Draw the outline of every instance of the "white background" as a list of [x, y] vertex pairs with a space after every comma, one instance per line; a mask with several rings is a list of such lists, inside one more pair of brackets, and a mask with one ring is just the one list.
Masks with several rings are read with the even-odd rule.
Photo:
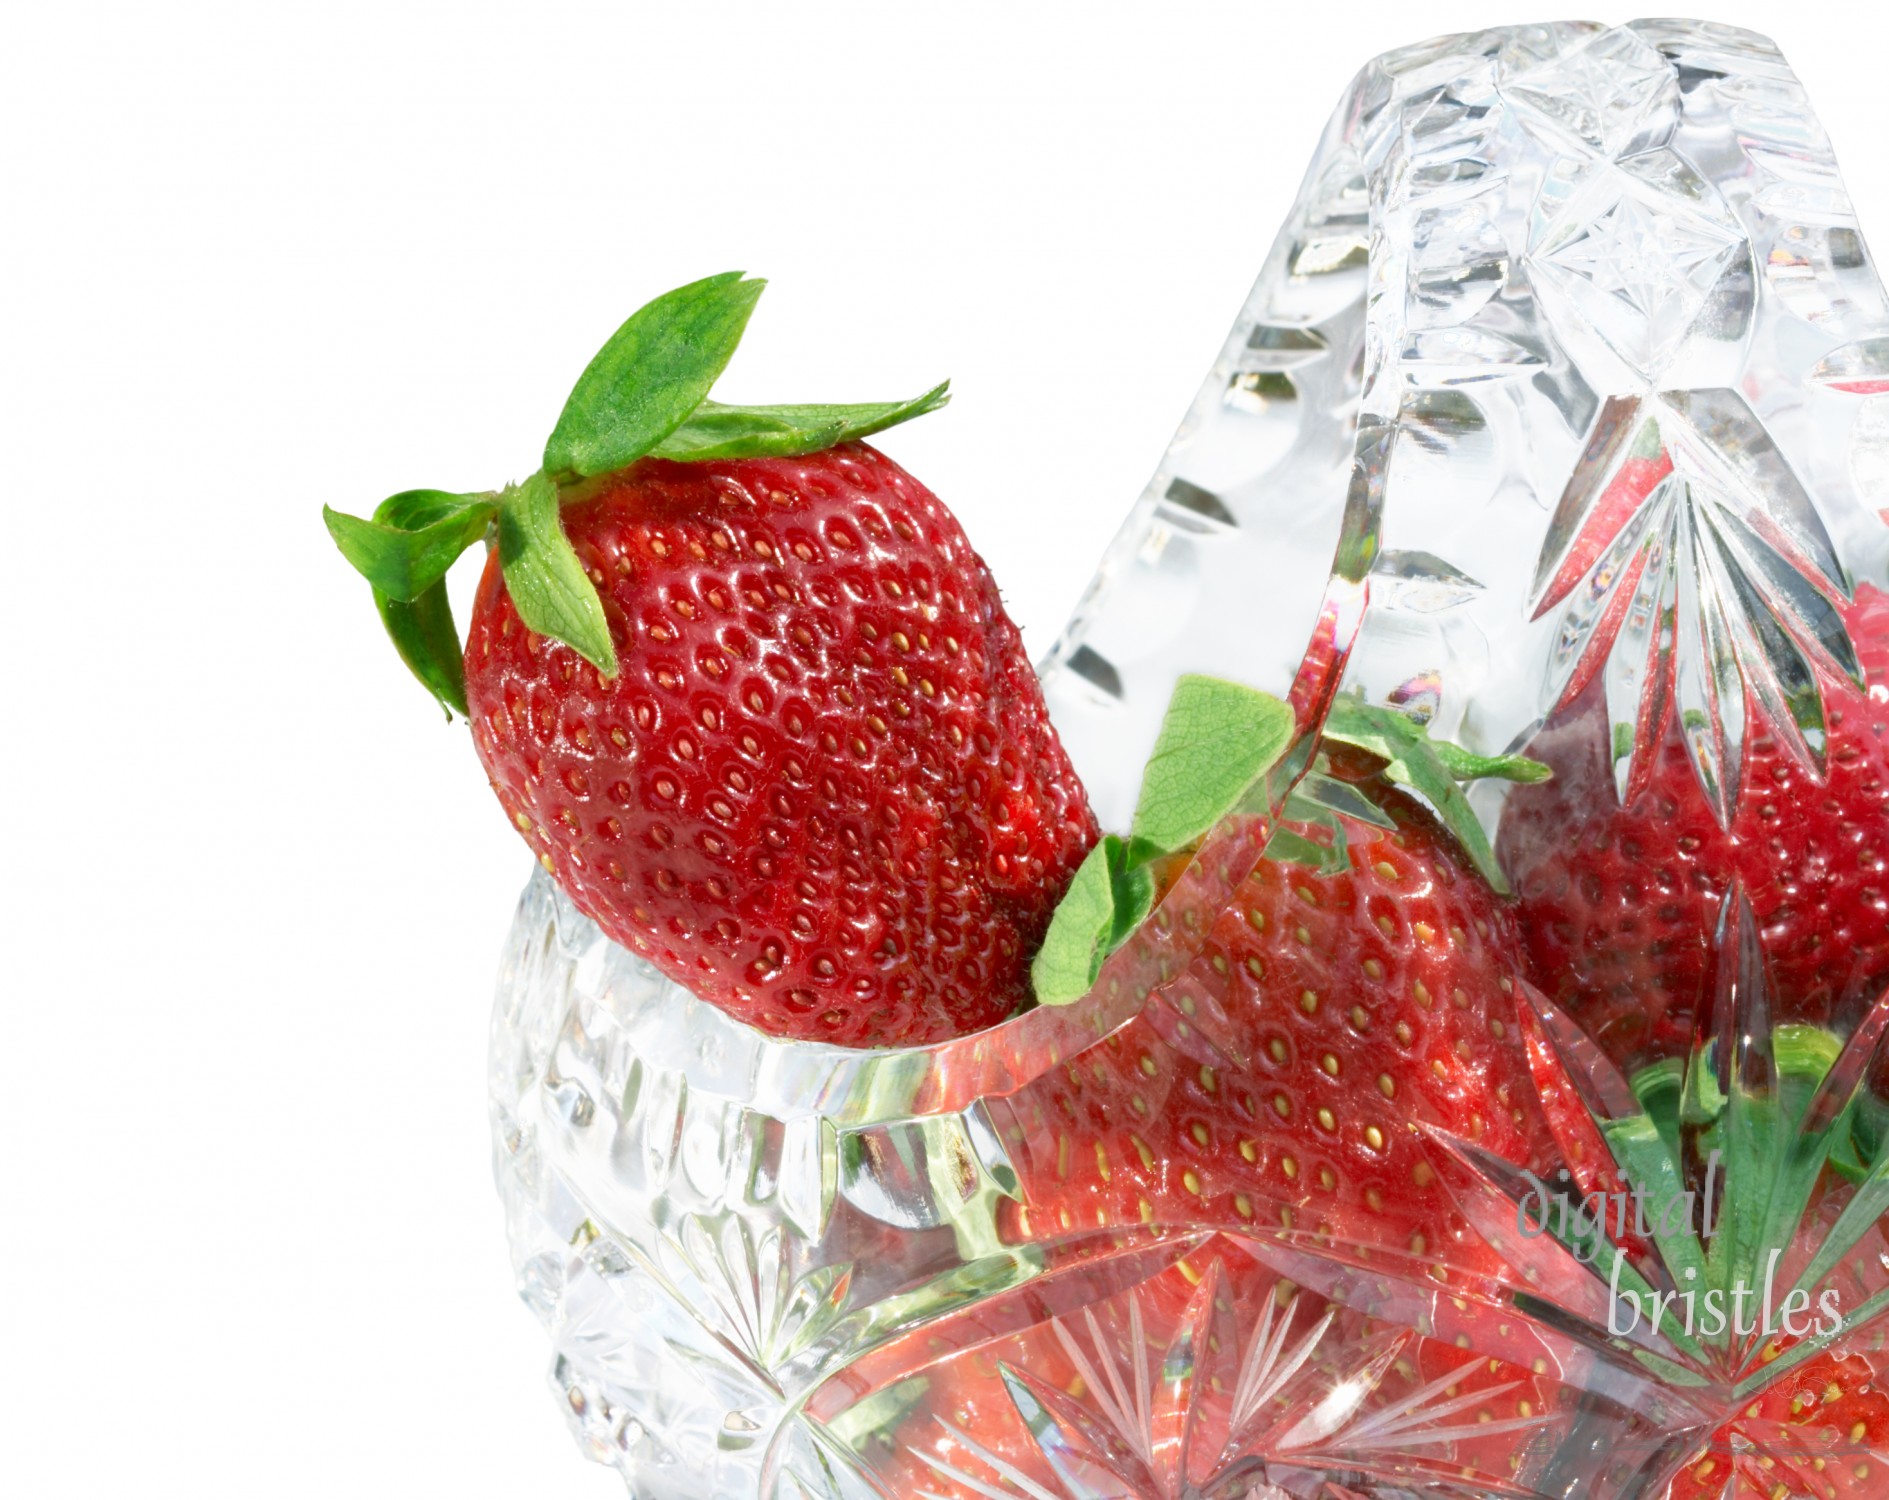
[[[1503, 4], [931, 6], [9, 6], [0, 36], [0, 443], [4, 450], [0, 799], [6, 964], [0, 1023], [0, 1488], [22, 1495], [620, 1495], [614, 1478], [579, 1461], [543, 1383], [545, 1342], [512, 1291], [486, 1156], [483, 1058], [493, 961], [529, 860], [492, 805], [462, 728], [449, 729], [400, 667], [317, 519], [322, 502], [364, 512], [395, 489], [482, 489], [528, 473], [566, 390], [604, 335], [648, 296], [706, 273], [740, 267], [773, 281], [720, 395], [729, 400], [882, 399], [954, 378], [954, 405], [883, 442], [958, 511], [1040, 652], [1162, 450], [1286, 212], [1326, 114], [1359, 63], [1393, 44], [1540, 14]], [[1876, 5], [1717, 3], [1715, 16], [1771, 32], [1794, 61], [1843, 157], [1865, 229], [1889, 236], [1889, 148], [1880, 129], [1889, 25]]]

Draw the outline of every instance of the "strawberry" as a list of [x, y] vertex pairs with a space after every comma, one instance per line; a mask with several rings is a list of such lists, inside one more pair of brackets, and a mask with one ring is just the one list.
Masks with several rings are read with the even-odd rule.
[[[979, 1325], [975, 1316], [909, 1336], [935, 1365], [882, 1391], [863, 1365], [847, 1377], [847, 1396], [912, 1434], [867, 1445], [900, 1493], [983, 1494], [997, 1475], [1024, 1486], [1046, 1479], [1045, 1457], [1126, 1493], [1164, 1495], [1259, 1482], [1266, 1437], [1229, 1407], [1235, 1372], [1198, 1369], [1185, 1412], [1128, 1415], [1071, 1352], [1084, 1346], [1134, 1364], [1144, 1347], [1202, 1348], [1168, 1323], [1221, 1273], [1228, 1325], [1208, 1340], [1216, 1359], [1234, 1359], [1278, 1273], [1247, 1260], [1256, 1240], [1309, 1248], [1359, 1305], [1354, 1334], [1400, 1344], [1365, 1377], [1390, 1403], [1438, 1404], [1437, 1426], [1384, 1463], [1509, 1480], [1525, 1446], [1537, 1464], [1563, 1428], [1547, 1345], [1529, 1323], [1480, 1299], [1505, 1264], [1453, 1206], [1448, 1159], [1416, 1127], [1434, 1124], [1505, 1160], [1546, 1173], [1558, 1147], [1535, 1091], [1518, 1016], [1520, 949], [1485, 841], [1455, 783], [1456, 775], [1537, 775], [1524, 761], [1484, 761], [1430, 742], [1403, 716], [1343, 698], [1330, 705], [1325, 753], [1290, 795], [1262, 860], [1198, 929], [1195, 952], [1130, 1021], [988, 1108], [1016, 1176], [1016, 1199], [997, 1204], [999, 1238], [1107, 1267], [1196, 1247], [1092, 1323], [1096, 1299], [1043, 1286], [1027, 1298], [1040, 1320], [1021, 1334]], [[1228, 684], [1187, 677], [1176, 689], [1128, 839], [1107, 838], [1084, 863], [1038, 960], [1038, 995], [1051, 1003], [1078, 998], [1184, 850], [1227, 817], [1250, 820], [1276, 766], [1297, 767], [1295, 710]], [[1368, 1309], [1381, 1301], [1392, 1318], [1419, 1307], [1420, 1329], [1379, 1326]], [[1342, 1360], [1357, 1344], [1339, 1337], [1315, 1356]], [[1030, 1413], [1043, 1407], [1076, 1448]], [[913, 1368], [902, 1350], [886, 1373]], [[1419, 789], [1435, 814], [1397, 788]], [[1277, 1413], [1274, 1439], [1295, 1427]], [[1465, 1295], [1435, 1298], [1439, 1281]], [[1163, 1372], [1189, 1368], [1170, 1352]], [[1312, 1400], [1332, 1383], [1311, 1377]]]
[[[370, 523], [328, 513], [336, 542], [370, 580], [396, 646], [442, 702], [470, 718], [475, 746], [506, 815], [577, 906], [613, 938], [727, 1013], [773, 1034], [853, 1046], [925, 1044], [989, 1026], [1029, 1000], [1029, 966], [1060, 895], [1097, 835], [1083, 792], [1048, 720], [1039, 686], [989, 573], [946, 508], [910, 474], [856, 439], [943, 403], [943, 387], [913, 402], [851, 407], [727, 407], [704, 399], [752, 309], [759, 283], [718, 276], [669, 294], [632, 317], [585, 371], [531, 480], [491, 495], [396, 495]], [[486, 535], [491, 545], [461, 661], [444, 595], [443, 573], [459, 549]]]
[[1889, 1468], [1889, 1398], [1866, 1359], [1825, 1351], [1797, 1367], [1715, 1430], [1699, 1452], [1689, 1458], [1666, 1492], [1666, 1500], [1723, 1500], [1727, 1497], [1766, 1497], [1780, 1492], [1823, 1500], [1862, 1500], [1881, 1495]]
[[[1050, 1072], [1015, 1096], [1010, 1141], [1023, 1188], [1025, 1231], [1142, 1224], [1293, 1231], [1351, 1259], [1399, 1258], [1425, 1267], [1491, 1270], [1491, 1252], [1455, 1211], [1416, 1121], [1438, 1126], [1513, 1163], [1546, 1170], [1556, 1148], [1537, 1104], [1517, 1015], [1522, 955], [1512, 916], [1449, 827], [1390, 783], [1385, 757], [1339, 745], [1319, 779], [1356, 798], [1353, 814], [1288, 817], [1272, 845], [1345, 851], [1323, 869], [1273, 856], [1261, 860], [1210, 929], [1197, 958], [1144, 1012], [1066, 1069]], [[1406, 740], [1398, 764], [1417, 757]], [[1376, 722], [1407, 722], [1385, 710]]]
[[773, 1032], [855, 1045], [929, 1042], [993, 1024], [1028, 998], [1028, 967], [1058, 897], [1096, 835], [1081, 789], [1047, 718], [1038, 684], [989, 574], [946, 509], [915, 479], [873, 449], [855, 443], [807, 457], [682, 464], [645, 459], [563, 511], [563, 526], [616, 624], [621, 672], [606, 680], [568, 649], [541, 642], [519, 621], [494, 554], [479, 586], [465, 660], [475, 743], [502, 805], [575, 901], [612, 937], [735, 1016]]
[[1498, 854], [1518, 887], [1530, 976], [1627, 1068], [1681, 1054], [1690, 1043], [1708, 972], [1707, 956], [1724, 892], [1736, 878], [1752, 903], [1776, 991], [1775, 1020], [1825, 1024], [1889, 984], [1889, 759], [1889, 596], [1864, 585], [1846, 619], [1871, 689], [1827, 673], [1823, 685], [1828, 725], [1825, 777], [1819, 782], [1756, 715], [1747, 730], [1741, 795], [1728, 826], [1721, 827], [1695, 777], [1678, 723], [1668, 711], [1646, 780], [1623, 805], [1615, 790], [1600, 685], [1591, 681], [1530, 745], [1527, 753], [1555, 768], [1553, 780], [1512, 793], [1498, 833]]

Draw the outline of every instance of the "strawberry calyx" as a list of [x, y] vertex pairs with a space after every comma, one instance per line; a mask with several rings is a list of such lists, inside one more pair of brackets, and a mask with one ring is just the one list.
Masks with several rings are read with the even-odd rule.
[[[1265, 857], [1333, 873], [1349, 869], [1347, 821], [1387, 831], [1395, 826], [1374, 795], [1373, 781], [1395, 785], [1427, 805], [1497, 895], [1509, 890], [1480, 820], [1462, 791], [1461, 783], [1484, 778], [1537, 783], [1553, 774], [1547, 766], [1521, 755], [1484, 756], [1429, 736], [1424, 726], [1402, 712], [1346, 694], [1335, 698], [1318, 737], [1299, 736], [1292, 706], [1265, 693], [1221, 679], [1189, 674], [1177, 681], [1148, 762], [1129, 836], [1108, 835], [1092, 848], [1061, 902], [1031, 969], [1038, 1004], [1069, 1004], [1087, 994], [1106, 960], [1150, 913], [1158, 898], [1157, 872], [1193, 849], [1216, 824], [1229, 816], [1281, 816], [1266, 845]], [[1361, 764], [1345, 775], [1334, 762], [1339, 754]]]
[[1087, 994], [1107, 957], [1127, 939], [1156, 903], [1153, 867], [1194, 845], [1225, 816], [1262, 810], [1274, 800], [1274, 777], [1295, 741], [1295, 719], [1290, 707], [1278, 699], [1236, 683], [1191, 673], [1177, 680], [1146, 768], [1128, 839], [1109, 834], [1090, 850], [1059, 905], [1032, 965], [1032, 985], [1039, 1004], [1069, 1004]]
[[341, 553], [371, 584], [376, 608], [398, 653], [448, 715], [468, 713], [461, 646], [444, 583], [449, 569], [480, 539], [497, 547], [506, 589], [528, 629], [569, 645], [608, 678], [619, 668], [602, 601], [559, 522], [561, 507], [582, 496], [591, 481], [650, 457], [682, 462], [808, 455], [860, 439], [946, 405], [948, 381], [904, 402], [734, 406], [707, 399], [740, 340], [765, 282], [731, 271], [679, 287], [638, 309], [609, 339], [579, 377], [547, 441], [541, 467], [523, 482], [472, 495], [416, 489], [391, 496], [367, 520], [323, 507], [323, 521]]
[[1553, 775], [1548, 765], [1521, 755], [1480, 756], [1453, 743], [1430, 737], [1424, 725], [1397, 709], [1368, 703], [1356, 695], [1341, 695], [1335, 699], [1322, 728], [1323, 738], [1359, 748], [1384, 761], [1380, 775], [1418, 795], [1432, 810], [1471, 859], [1478, 872], [1497, 894], [1509, 895], [1509, 885], [1495, 857], [1486, 832], [1462, 790], [1462, 783], [1487, 778], [1529, 784], [1547, 780]]
[[[1628, 1084], [1645, 1115], [1675, 1160], [1681, 1155], [1682, 1116], [1717, 1120], [1726, 1103], [1709, 1071], [1689, 1068], [1686, 1057], [1671, 1057], [1647, 1064], [1632, 1075]], [[1787, 1119], [1798, 1122], [1844, 1048], [1843, 1038], [1822, 1026], [1788, 1021], [1775, 1025], [1770, 1038], [1779, 1094]], [[1830, 1130], [1827, 1166], [1854, 1185], [1863, 1183], [1889, 1155], [1889, 1101], [1867, 1087], [1858, 1090]]]
[[[1757, 1088], [1721, 1077], [1711, 1047], [1642, 1068], [1630, 1081], [1640, 1111], [1600, 1122], [1601, 1133], [1634, 1199], [1653, 1206], [1636, 1224], [1657, 1243], [1668, 1289], [1721, 1300], [1768, 1288], [1766, 1308], [1797, 1295], [1815, 1302], [1828, 1277], [1856, 1245], [1876, 1214], [1855, 1208], [1825, 1227], [1823, 1239], [1803, 1242], [1815, 1219], [1807, 1211], [1826, 1183], [1841, 1177], [1859, 1189], [1858, 1204], [1880, 1204], [1884, 1167], [1876, 1132], [1883, 1106], [1864, 1089], [1852, 1095], [1839, 1111], [1818, 1102], [1832, 1080], [1844, 1043], [1823, 1027], [1785, 1022], [1768, 1033], [1769, 1082]], [[1735, 1325], [1688, 1327], [1677, 1305], [1650, 1313], [1647, 1322], [1696, 1365], [1717, 1369], [1741, 1405], [1830, 1344], [1833, 1333], [1779, 1339], [1754, 1363]], [[1650, 1279], [1640, 1276], [1640, 1246], [1622, 1208], [1606, 1208], [1585, 1227], [1584, 1257], [1612, 1277], [1615, 1258], [1628, 1258], [1614, 1282], [1649, 1306]], [[1800, 1246], [1773, 1280], [1772, 1265]]]

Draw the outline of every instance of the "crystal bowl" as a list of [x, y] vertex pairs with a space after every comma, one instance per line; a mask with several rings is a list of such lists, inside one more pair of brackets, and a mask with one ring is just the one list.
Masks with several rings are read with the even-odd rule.
[[[1889, 933], [1889, 823], [1879, 802], [1844, 857], [1882, 881], [1873, 924], [1817, 957], [1829, 980], [1814, 1016], [1793, 1011], [1769, 956], [1781, 915], [1732, 854], [1706, 872], [1696, 991], [1620, 984], [1597, 1012], [1517, 978], [1512, 1048], [1529, 1086], [1513, 1108], [1550, 1146], [1526, 1167], [1406, 1091], [1334, 1091], [1331, 1129], [1378, 1140], [1438, 1202], [1438, 1234], [1393, 1244], [1332, 1232], [1317, 1212], [1318, 1172], [1264, 1152], [1236, 1194], [1204, 1195], [1183, 1160], [1146, 1158], [1139, 1216], [1087, 1212], [1111, 1177], [1107, 1151], [1057, 1115], [1062, 1080], [1139, 1059], [1123, 1118], [1172, 1123], [1205, 1094], [1263, 1111], [1268, 1059], [1239, 1045], [1211, 934], [1233, 912], [1341, 688], [1483, 755], [1574, 745], [1609, 807], [1675, 776], [1730, 847], [1779, 766], [1838, 789], [1851, 744], [1889, 697], [1855, 620], [1889, 567], [1889, 311], [1804, 91], [1767, 40], [1705, 22], [1507, 27], [1393, 51], [1366, 66], [1342, 101], [1256, 286], [1165, 458], [1041, 670], [1053, 714], [1105, 826], [1122, 827], [1175, 678], [1200, 671], [1292, 693], [1302, 738], [1268, 783], [1215, 830], [1085, 999], [932, 1048], [868, 1053], [772, 1040], [721, 1016], [606, 939], [539, 873], [526, 889], [506, 952], [493, 1024], [490, 1078], [496, 1166], [521, 1293], [553, 1340], [552, 1383], [581, 1444], [645, 1499], [850, 1496], [1353, 1500], [1360, 1496], [1871, 1496], [1888, 1482], [1888, 1168], [1878, 940]], [[1702, 1331], [1677, 1320], [1681, 1296], [1742, 1289], [1829, 1296], [1835, 1327]], [[1709, 1201], [1701, 1222], [1605, 1227], [1605, 1188], [1629, 1182]], [[1557, 825], [1522, 793], [1479, 782], [1469, 802], [1497, 843]], [[1523, 936], [1571, 947], [1584, 974], [1634, 973], [1637, 955], [1545, 922]], [[1649, 919], [1680, 899], [1648, 873]]]

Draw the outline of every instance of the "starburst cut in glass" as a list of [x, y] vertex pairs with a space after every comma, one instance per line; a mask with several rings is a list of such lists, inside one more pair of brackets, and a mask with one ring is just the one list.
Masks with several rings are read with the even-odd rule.
[[1806, 492], [1739, 393], [1718, 389], [1609, 400], [1553, 517], [1536, 571], [1537, 619], [1559, 608], [1559, 627], [1547, 677], [1544, 708], [1573, 698], [1599, 670], [1605, 682], [1619, 790], [1626, 796], [1659, 740], [1663, 714], [1676, 711], [1697, 775], [1724, 823], [1738, 798], [1741, 746], [1751, 707], [1803, 763], [1819, 771], [1825, 743], [1822, 685], [1833, 674], [1859, 681], [1861, 672], [1838, 610], [1848, 586], [1829, 535]]
[[[957, 1500], [963, 1496], [1067, 1500], [1119, 1495], [1161, 1500], [1290, 1495], [1311, 1475], [1345, 1472], [1361, 1485], [1422, 1479], [1453, 1482], [1475, 1473], [1475, 1458], [1499, 1457], [1504, 1478], [1516, 1435], [1541, 1428], [1518, 1394], [1532, 1384], [1525, 1372], [1503, 1369], [1497, 1381], [1469, 1369], [1482, 1361], [1395, 1326], [1379, 1327], [1271, 1272], [1249, 1247], [1231, 1241], [1194, 1250], [1164, 1277], [1048, 1325], [1050, 1340], [1018, 1340], [996, 1366], [1012, 1412], [979, 1412], [978, 1436], [948, 1413], [931, 1413], [936, 1432], [921, 1431], [914, 1455], [937, 1479], [926, 1500]], [[1029, 1435], [1027, 1445], [1001, 1444], [1007, 1417]]]
[[[1559, 292], [1574, 315], [1587, 323], [1639, 376], [1656, 378], [1693, 325], [1720, 279], [1746, 250], [1745, 238], [1728, 215], [1709, 216], [1679, 197], [1663, 179], [1691, 179], [1691, 171], [1668, 152], [1635, 160], [1625, 167], [1604, 169], [1564, 210], [1529, 258], [1539, 277]], [[1670, 171], [1646, 170], [1654, 162], [1674, 164]]]

